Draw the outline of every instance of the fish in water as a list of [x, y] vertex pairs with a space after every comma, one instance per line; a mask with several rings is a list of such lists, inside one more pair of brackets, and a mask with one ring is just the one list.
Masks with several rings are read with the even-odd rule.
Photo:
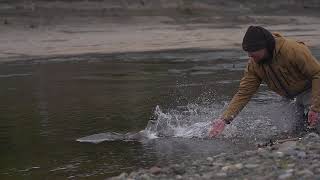
[[95, 134], [80, 138], [75, 141], [79, 142], [84, 142], [91, 143], [95, 143], [95, 144], [107, 141], [144, 141], [151, 138], [149, 137], [145, 131], [139, 131], [141, 132], [133, 133], [129, 133], [123, 134], [114, 132], [110, 132]]

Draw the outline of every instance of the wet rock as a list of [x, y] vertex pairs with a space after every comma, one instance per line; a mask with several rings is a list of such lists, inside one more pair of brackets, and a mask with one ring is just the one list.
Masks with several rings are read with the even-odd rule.
[[309, 134], [302, 138], [302, 142], [305, 143], [312, 141], [316, 141], [314, 142], [319, 141], [320, 141], [320, 136], [318, 134], [314, 133], [309, 133]]
[[196, 160], [197, 161], [193, 161], [192, 164], [194, 166], [198, 166], [200, 162]]
[[268, 151], [264, 148], [258, 148], [257, 150], [259, 154], [266, 153]]
[[289, 173], [293, 173], [295, 171], [292, 169], [288, 169], [284, 172]]
[[220, 169], [223, 171], [227, 171], [231, 169], [231, 166], [225, 166]]
[[150, 180], [151, 179], [150, 176], [146, 175], [148, 174], [144, 174], [140, 176], [140, 179], [143, 180]]
[[208, 161], [212, 162], [213, 160], [213, 158], [211, 157], [207, 157], [207, 161]]
[[284, 157], [284, 153], [280, 151], [278, 151], [274, 153], [274, 157], [279, 158], [280, 158]]
[[120, 175], [110, 179], [117, 180], [123, 180], [127, 179], [128, 175], [127, 173], [121, 173]]
[[291, 163], [287, 165], [288, 168], [292, 168], [296, 166], [296, 164], [292, 163]]
[[257, 154], [257, 152], [255, 151], [246, 151], [245, 154], [247, 156], [252, 156]]
[[[319, 167], [320, 167], [319, 160], [320, 159], [317, 159], [313, 160], [311, 164], [313, 165], [309, 166], [309, 169], [315, 169]], [[311, 158], [312, 160], [312, 157]]]
[[256, 164], [245, 164], [244, 167], [249, 169], [253, 169], [258, 167], [260, 165]]
[[220, 169], [223, 171], [232, 171], [233, 172], [239, 170], [243, 168], [243, 164], [239, 163], [238, 164], [225, 166]]
[[201, 176], [198, 174], [194, 174], [195, 179], [199, 179]]
[[223, 163], [215, 162], [214, 163], [213, 161], [212, 166], [219, 167], [225, 165]]
[[292, 173], [286, 173], [282, 174], [279, 176], [278, 175], [278, 179], [288, 179], [292, 177]]
[[234, 165], [236, 167], [234, 168], [241, 169], [243, 168], [243, 164], [242, 163], [239, 163]]
[[296, 172], [296, 175], [301, 176], [309, 177], [314, 175], [315, 174], [311, 171], [307, 169], [304, 170]]
[[207, 173], [206, 173], [202, 175], [201, 179], [215, 179], [213, 178], [215, 175], [215, 173], [211, 172]]
[[306, 158], [306, 156], [307, 156], [305, 152], [301, 151], [297, 153], [297, 157], [301, 158], [302, 159]]
[[128, 176], [127, 178], [134, 178], [138, 177], [141, 172], [131, 172]]
[[219, 177], [226, 177], [227, 175], [228, 174], [224, 172], [223, 172], [216, 173], [216, 176]]
[[286, 152], [294, 150], [297, 146], [297, 142], [295, 141], [287, 141], [283, 143], [277, 145], [278, 149], [278, 151]]
[[161, 173], [162, 171], [162, 169], [156, 166], [154, 166], [150, 168], [149, 171], [151, 173], [156, 175]]
[[228, 154], [224, 153], [221, 153], [219, 154], [215, 156], [213, 157], [215, 158], [224, 157]]
[[186, 172], [184, 167], [180, 165], [176, 164], [175, 165], [171, 167], [172, 172], [176, 174], [181, 175], [185, 173]]

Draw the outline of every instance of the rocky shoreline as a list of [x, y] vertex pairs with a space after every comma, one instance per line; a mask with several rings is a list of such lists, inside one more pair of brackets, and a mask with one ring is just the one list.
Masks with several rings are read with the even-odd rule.
[[163, 167], [155, 166], [149, 169], [141, 169], [141, 170], [129, 173], [123, 173], [116, 177], [109, 178], [113, 180], [132, 179], [217, 179], [316, 179], [320, 174], [320, 136], [315, 133], [310, 133], [301, 138], [286, 141], [254, 150], [250, 151], [245, 151], [238, 154], [227, 154], [223, 153], [213, 157], [208, 157], [205, 159], [185, 162], [180, 164], [174, 164]]

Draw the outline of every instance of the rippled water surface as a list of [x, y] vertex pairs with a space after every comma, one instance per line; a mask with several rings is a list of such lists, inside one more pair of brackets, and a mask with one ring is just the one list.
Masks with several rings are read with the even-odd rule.
[[234, 122], [229, 126], [219, 139], [207, 139], [207, 130], [212, 119], [218, 117], [235, 92], [247, 61], [244, 54], [237, 51], [218, 51], [181, 50], [176, 51], [145, 53], [133, 53], [109, 55], [87, 55], [79, 57], [68, 57], [17, 63], [4, 64], [0, 65], [0, 107], [0, 143], [0, 179], [102, 179], [141, 168], [180, 162], [184, 160], [210, 156], [223, 152], [235, 153], [247, 149], [254, 148], [257, 141], [269, 138], [279, 133], [287, 131], [296, 117], [294, 104], [277, 96], [262, 85], [258, 93]]

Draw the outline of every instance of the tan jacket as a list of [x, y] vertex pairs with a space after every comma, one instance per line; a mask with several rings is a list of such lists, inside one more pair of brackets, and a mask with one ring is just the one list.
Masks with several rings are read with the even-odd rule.
[[284, 97], [292, 98], [304, 91], [312, 87], [312, 93], [311, 108], [313, 111], [320, 112], [320, 63], [312, 55], [309, 49], [304, 43], [282, 37], [281, 34], [274, 34], [276, 44], [274, 52], [273, 59], [269, 62], [261, 64], [257, 64], [250, 58], [243, 77], [241, 80], [239, 88], [222, 117], [227, 121], [231, 121], [244, 107], [255, 93], [259, 87], [261, 82], [265, 82], [269, 88]]

